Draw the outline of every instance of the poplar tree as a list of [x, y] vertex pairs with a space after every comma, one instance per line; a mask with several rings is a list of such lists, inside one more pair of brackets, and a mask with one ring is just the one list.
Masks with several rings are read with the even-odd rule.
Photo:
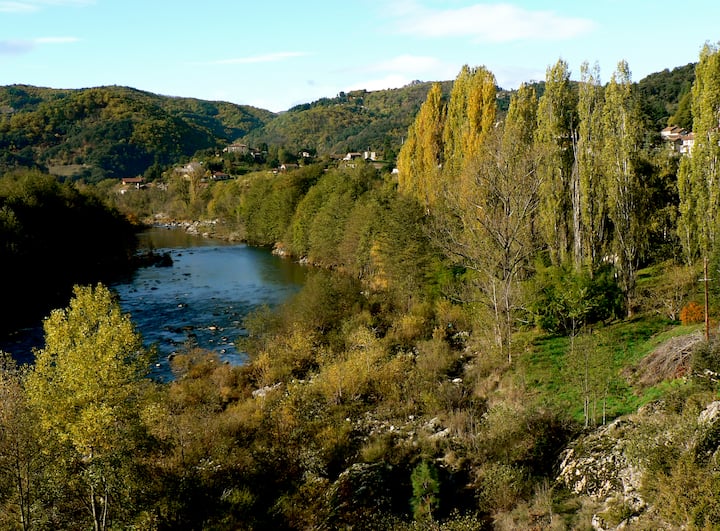
[[0, 527], [4, 529], [22, 529], [23, 531], [33, 529], [41, 514], [39, 499], [44, 485], [43, 477], [44, 461], [40, 442], [37, 435], [37, 421], [29, 404], [23, 386], [23, 380], [27, 372], [25, 367], [19, 368], [10, 355], [0, 351]]
[[542, 200], [540, 211], [540, 224], [550, 255], [551, 262], [555, 265], [561, 265], [567, 261], [571, 243], [572, 233], [571, 213], [575, 211], [573, 207], [573, 182], [575, 165], [574, 150], [576, 122], [576, 99], [570, 87], [570, 72], [565, 61], [559, 60], [555, 65], [547, 69], [545, 91], [539, 101], [536, 140], [539, 152], [538, 174], [543, 183]]
[[612, 245], [620, 286], [626, 298], [628, 314], [632, 313], [631, 301], [634, 294], [637, 271], [647, 232], [642, 228], [641, 221], [644, 215], [643, 194], [639, 164], [641, 156], [642, 125], [638, 102], [633, 91], [629, 67], [625, 61], [621, 61], [606, 88], [605, 93], [602, 126], [608, 133], [603, 142], [603, 172], [606, 178], [608, 214], [613, 226], [613, 238]]
[[443, 179], [447, 186], [463, 189], [465, 185], [461, 182], [464, 168], [468, 163], [473, 163], [480, 155], [483, 144], [496, 122], [496, 85], [494, 75], [484, 67], [470, 68], [465, 64], [454, 82], [447, 109], [447, 115], [444, 125], [443, 138], [444, 148]]
[[575, 266], [589, 266], [591, 273], [601, 261], [607, 241], [607, 202], [600, 155], [603, 140], [602, 113], [602, 88], [600, 84], [599, 66], [596, 62], [592, 69], [586, 61], [581, 67], [581, 77], [578, 89], [578, 131], [576, 149], [578, 193], [578, 208], [575, 212]]
[[706, 44], [700, 54], [700, 58], [695, 70], [696, 76], [692, 91], [692, 104], [694, 143], [690, 159], [684, 160], [681, 164], [678, 176], [681, 221], [679, 225], [679, 234], [689, 260], [696, 258], [698, 253], [707, 256], [714, 250], [718, 237], [718, 226], [720, 220], [720, 50], [717, 45]]
[[692, 161], [691, 157], [683, 157], [680, 161], [677, 173], [677, 184], [679, 201], [678, 208], [679, 215], [677, 231], [680, 242], [683, 248], [686, 265], [692, 265], [699, 253], [698, 223], [702, 222], [698, 213], [697, 203], [698, 199], [696, 193], [704, 187], [694, 184]]
[[408, 138], [401, 149], [398, 159], [398, 189], [400, 193], [414, 197], [428, 210], [437, 202], [441, 188], [440, 174], [443, 157], [443, 129], [445, 118], [445, 110], [440, 83], [434, 83], [408, 132]]

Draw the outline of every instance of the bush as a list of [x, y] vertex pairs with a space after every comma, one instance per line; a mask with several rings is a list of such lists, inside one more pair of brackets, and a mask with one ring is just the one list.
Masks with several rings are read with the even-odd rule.
[[694, 324], [699, 323], [704, 321], [704, 310], [697, 302], [691, 301], [682, 308], [680, 312], [680, 320], [683, 325]]
[[509, 509], [517, 503], [522, 497], [528, 493], [530, 485], [523, 470], [514, 466], [497, 463], [489, 463], [478, 472], [477, 483], [479, 494], [479, 502], [481, 509], [490, 512]]
[[618, 317], [623, 314], [623, 299], [622, 292], [613, 275], [612, 268], [604, 268], [591, 275], [588, 271], [578, 272], [556, 267], [552, 267], [539, 270], [535, 286], [536, 293], [530, 309], [534, 316], [536, 324], [546, 332], [567, 334], [584, 325]]
[[440, 486], [437, 468], [430, 462], [424, 460], [412, 470], [411, 481], [413, 493], [411, 503], [415, 520], [420, 521], [432, 520], [434, 511], [438, 508]]

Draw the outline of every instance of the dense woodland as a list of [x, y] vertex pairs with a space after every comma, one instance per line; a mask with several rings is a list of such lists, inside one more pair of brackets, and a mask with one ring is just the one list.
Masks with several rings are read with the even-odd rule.
[[[719, 425], [697, 425], [698, 415], [716, 398], [720, 356], [714, 333], [702, 340], [702, 263], [720, 268], [716, 239], [720, 213], [717, 181], [720, 50], [707, 45], [697, 64], [657, 74], [636, 85], [623, 61], [604, 83], [596, 66], [580, 65], [580, 81], [570, 81], [570, 67], [563, 60], [548, 68], [545, 81], [499, 92], [493, 74], [483, 67], [463, 68], [453, 83], [415, 84], [403, 91], [341, 94], [276, 116], [193, 101], [198, 113], [233, 115], [235, 132], [219, 121], [190, 121], [176, 108], [165, 107], [151, 95], [115, 88], [75, 92], [7, 86], [0, 101], [13, 109], [0, 119], [6, 166], [26, 166], [0, 176], [0, 226], [3, 263], [14, 264], [9, 307], [25, 300], [28, 279], [61, 265], [75, 234], [98, 229], [116, 257], [78, 255], [65, 281], [76, 283], [71, 300], [44, 321], [45, 341], [32, 366], [18, 366], [9, 355], [0, 359], [0, 527], [15, 529], [591, 529], [593, 520], [607, 527], [711, 529], [720, 520]], [[246, 318], [248, 365], [230, 367], [190, 344], [173, 362], [175, 380], [161, 385], [147, 378], [152, 355], [97, 273], [110, 271], [106, 263], [127, 263], [130, 220], [214, 219], [218, 236], [265, 246], [311, 267], [305, 289], [279, 308], [259, 310]], [[640, 470], [637, 497], [596, 495], [589, 484], [577, 489], [559, 475], [567, 447], [579, 454], [618, 418], [623, 450], [609, 458]], [[133, 101], [158, 118], [147, 125], [158, 144], [127, 142], [152, 174], [145, 189], [122, 189], [88, 144], [98, 130], [115, 125]], [[242, 136], [281, 154], [312, 148], [318, 156], [290, 172], [272, 172], [266, 162], [217, 182], [210, 172], [234, 161], [218, 149], [244, 127]], [[341, 163], [323, 155], [367, 144], [397, 152], [397, 175], [360, 160]], [[696, 135], [692, 156], [681, 156], [662, 142], [657, 132], [668, 123], [689, 124]], [[73, 154], [73, 163], [104, 169], [93, 178], [59, 180], [38, 170]], [[124, 119], [131, 137], [145, 127], [140, 110]], [[187, 174], [172, 169], [193, 155], [205, 164]], [[717, 316], [719, 290], [707, 281], [710, 314]], [[700, 334], [691, 348], [658, 348]], [[120, 147], [112, 134], [106, 144], [92, 141], [102, 153]], [[42, 300], [52, 280], [31, 295]]]

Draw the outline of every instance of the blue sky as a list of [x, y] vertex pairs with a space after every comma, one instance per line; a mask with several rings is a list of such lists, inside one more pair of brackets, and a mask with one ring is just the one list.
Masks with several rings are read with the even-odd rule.
[[490, 68], [502, 88], [516, 88], [521, 81], [544, 79], [546, 68], [561, 58], [567, 61], [573, 73], [579, 73], [582, 62], [599, 63], [603, 83], [609, 79], [619, 60], [627, 60], [636, 81], [653, 72], [695, 62], [704, 43], [720, 41], [720, 0], [545, 0], [508, 0], [504, 2], [469, 0], [267, 0], [241, 1], [219, 0], [189, 1], [175, 0], [0, 0], [0, 85], [20, 83], [56, 88], [78, 88], [106, 85], [124, 85], [164, 95], [192, 97], [251, 105], [279, 112], [297, 104], [355, 89], [375, 90], [402, 86], [414, 80], [432, 81], [454, 79], [463, 64]]

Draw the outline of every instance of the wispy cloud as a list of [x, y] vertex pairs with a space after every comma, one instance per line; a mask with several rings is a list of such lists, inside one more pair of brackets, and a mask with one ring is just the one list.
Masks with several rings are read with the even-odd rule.
[[43, 45], [62, 44], [78, 42], [80, 40], [75, 37], [43, 37], [39, 38], [33, 39], [0, 40], [0, 55], [19, 55], [30, 52], [38, 47]]
[[21, 40], [2, 40], [0, 43], [0, 55], [19, 55], [31, 51], [34, 47], [33, 41]]
[[0, 1], [0, 12], [9, 13], [30, 13], [38, 11], [49, 6], [80, 6], [93, 4], [95, 0], [22, 0], [18, 1]]
[[427, 37], [468, 37], [479, 42], [506, 42], [535, 39], [546, 40], [561, 40], [571, 38], [592, 31], [596, 25], [592, 20], [585, 18], [566, 17], [550, 10], [530, 10], [507, 3], [480, 3], [460, 8], [438, 9], [426, 8], [415, 0], [407, 0], [395, 5], [392, 13], [396, 20], [396, 29], [398, 33]]
[[307, 56], [309, 54], [302, 52], [274, 52], [276, 53], [271, 53], [254, 56], [250, 56], [218, 60], [212, 62], [211, 64], [225, 65], [230, 64], [242, 64], [265, 63], [282, 61], [288, 59]]

